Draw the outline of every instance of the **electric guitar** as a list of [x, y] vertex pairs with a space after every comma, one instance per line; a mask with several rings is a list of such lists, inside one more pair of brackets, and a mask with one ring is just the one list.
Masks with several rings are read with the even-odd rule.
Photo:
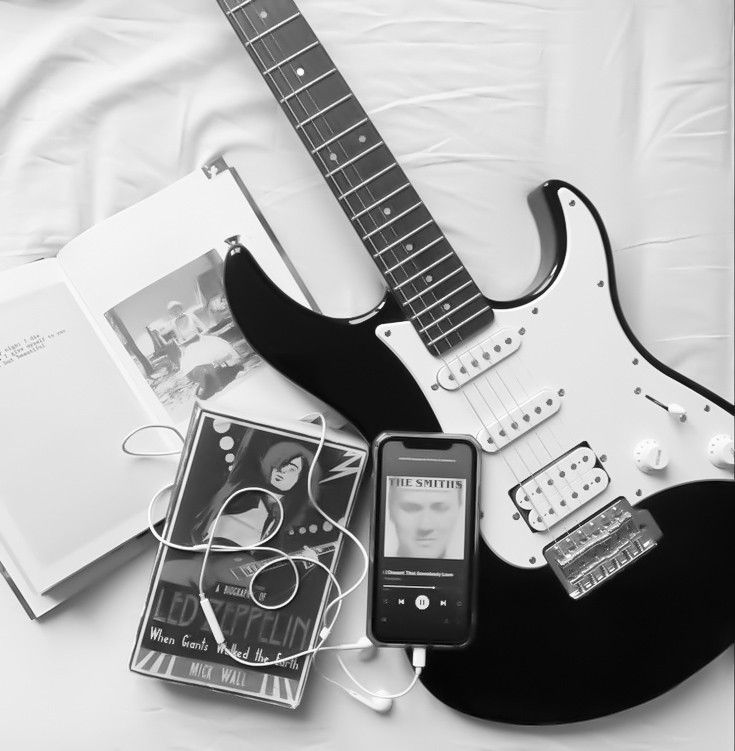
[[[264, 566], [269, 565], [268, 569], [262, 576], [262, 580], [252, 586], [256, 601], [263, 603], [267, 599], [270, 604], [281, 602], [294, 589], [294, 575], [290, 563], [281, 556], [273, 556], [258, 559], [253, 554], [245, 554], [234, 557], [235, 566], [228, 566], [229, 571], [228, 582], [223, 581], [223, 577], [219, 576], [215, 590], [230, 588], [229, 594], [249, 599], [249, 588], [252, 580]], [[334, 553], [337, 548], [336, 541], [294, 551], [291, 555], [299, 555], [318, 561], [322, 555]], [[315, 569], [315, 564], [309, 561], [299, 559], [294, 562], [299, 573], [300, 580]]]
[[384, 277], [389, 292], [376, 308], [352, 319], [326, 318], [300, 306], [277, 289], [238, 240], [231, 238], [224, 279], [231, 309], [247, 340], [275, 368], [346, 415], [369, 440], [385, 429], [462, 433], [475, 436], [483, 449], [478, 629], [473, 643], [463, 651], [433, 651], [421, 679], [431, 693], [453, 708], [483, 718], [518, 723], [561, 723], [598, 717], [652, 699], [692, 674], [733, 643], [735, 620], [732, 592], [733, 406], [654, 359], [637, 341], [620, 311], [609, 243], [600, 217], [588, 198], [566, 182], [549, 181], [528, 199], [547, 248], [535, 282], [519, 300], [501, 303], [484, 297], [299, 10], [291, 0], [217, 0]]

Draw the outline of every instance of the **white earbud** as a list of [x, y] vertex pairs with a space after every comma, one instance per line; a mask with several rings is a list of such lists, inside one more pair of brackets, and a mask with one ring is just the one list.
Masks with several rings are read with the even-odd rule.
[[373, 659], [377, 656], [378, 648], [375, 644], [369, 643], [362, 647], [358, 653], [358, 659], [364, 662], [369, 661]]
[[359, 659], [364, 662], [373, 659], [377, 654], [377, 647], [367, 636], [363, 636], [353, 643], [347, 643], [324, 647], [322, 651], [357, 651]]
[[388, 697], [376, 696], [368, 696], [351, 689], [346, 689], [348, 694], [360, 702], [377, 712], [383, 714], [389, 712], [393, 705], [393, 699]]

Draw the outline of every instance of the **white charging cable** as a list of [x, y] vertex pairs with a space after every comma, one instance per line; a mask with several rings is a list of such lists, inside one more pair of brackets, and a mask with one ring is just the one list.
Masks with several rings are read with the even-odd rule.
[[[153, 510], [160, 497], [173, 486], [168, 484], [154, 495], [148, 507], [149, 528], [154, 537], [166, 547], [185, 552], [204, 552], [198, 582], [198, 594], [202, 611], [217, 644], [233, 661], [248, 667], [269, 667], [324, 651], [342, 651], [367, 648], [372, 644], [366, 637], [354, 643], [329, 646], [324, 645], [341, 611], [343, 600], [351, 594], [362, 584], [369, 570], [369, 557], [364, 545], [349, 529], [324, 511], [317, 503], [313, 489], [313, 474], [326, 441], [326, 422], [323, 414], [314, 412], [301, 418], [317, 417], [321, 425], [320, 439], [307, 475], [307, 490], [309, 501], [322, 517], [355, 543], [362, 556], [363, 562], [360, 574], [354, 583], [346, 589], [342, 588], [334, 573], [315, 556], [287, 553], [279, 549], [264, 545], [280, 531], [284, 518], [283, 506], [280, 498], [268, 489], [253, 486], [236, 490], [224, 501], [210, 528], [207, 542], [193, 545], [181, 545], [165, 538], [156, 531], [153, 519]], [[204, 591], [204, 579], [210, 553], [252, 552], [256, 550], [276, 553], [276, 557], [265, 562], [249, 581], [249, 597], [256, 603], [254, 586], [259, 576], [272, 566], [285, 562], [289, 564], [294, 574], [294, 585], [288, 597], [283, 601], [273, 605], [257, 603], [258, 607], [270, 610], [278, 610], [289, 604], [298, 593], [300, 582], [296, 561], [305, 561], [324, 570], [337, 591], [337, 595], [325, 607], [323, 615], [326, 622], [328, 614], [334, 609], [334, 613], [319, 633], [317, 643], [308, 649], [269, 661], [249, 661], [242, 658], [229, 646], [210, 601]], [[278, 522], [268, 535], [255, 543], [243, 546], [214, 544], [216, 527], [230, 502], [241, 495], [250, 492], [266, 493], [276, 503], [280, 512]], [[393, 699], [406, 695], [416, 684], [425, 664], [426, 652], [424, 648], [413, 648], [414, 675], [410, 684], [403, 690], [393, 693], [371, 691], [354, 676], [339, 655], [338, 662], [349, 679], [373, 700], [367, 699], [348, 687], [319, 671], [326, 680], [377, 711], [384, 712], [389, 710]], [[143, 453], [130, 450], [127, 445], [132, 437], [146, 428], [165, 428], [173, 430], [184, 441], [180, 433], [166, 424], [138, 427], [123, 440], [123, 452], [136, 456], [163, 456], [180, 452], [157, 452]]]

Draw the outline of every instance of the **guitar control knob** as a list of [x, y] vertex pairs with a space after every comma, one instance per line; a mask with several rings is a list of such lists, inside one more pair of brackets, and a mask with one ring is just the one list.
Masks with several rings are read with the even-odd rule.
[[641, 471], [647, 474], [664, 470], [670, 461], [667, 453], [655, 439], [646, 439], [637, 444], [634, 451], [634, 457], [636, 465]]
[[723, 469], [728, 469], [732, 470], [735, 463], [735, 447], [731, 436], [724, 434], [718, 434], [711, 439], [708, 445], [708, 457], [714, 466]]

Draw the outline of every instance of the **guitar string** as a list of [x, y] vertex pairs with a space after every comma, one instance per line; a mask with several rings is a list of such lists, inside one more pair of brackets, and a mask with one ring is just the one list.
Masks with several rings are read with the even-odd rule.
[[[542, 518], [542, 516], [531, 499], [532, 494], [530, 494], [524, 483], [528, 483], [529, 479], [521, 483], [514, 469], [510, 465], [505, 456], [503, 458], [515, 479], [518, 486], [524, 490], [526, 497], [534, 508], [539, 518]], [[487, 427], [482, 417], [464, 392], [463, 395], [468, 402], [475, 413], [481, 425], [487, 428]], [[501, 421], [495, 414], [479, 388], [475, 387], [480, 395], [486, 403], [496, 423], [502, 425]], [[530, 480], [536, 480], [536, 488], [537, 494], [540, 494], [547, 500], [547, 504], [551, 507], [551, 505], [545, 495], [543, 487], [540, 486], [538, 479], [531, 476]], [[529, 475], [531, 475], [530, 468], [518, 450], [517, 445], [514, 449], [522, 464], [525, 465], [525, 472]], [[277, 59], [270, 50], [267, 43], [262, 37], [260, 40], [274, 63], [277, 63]], [[251, 18], [246, 11], [241, 11], [249, 24], [257, 34], [257, 29], [254, 25]], [[251, 44], [252, 51], [257, 57], [264, 70], [267, 69], [259, 53]], [[304, 110], [306, 116], [310, 116], [310, 112], [298, 98], [298, 94], [292, 98], [295, 98]], [[294, 92], [293, 87], [286, 76], [281, 72], [285, 82], [291, 90], [290, 99]], [[280, 89], [273, 76], [271, 76], [274, 86], [283, 99], [283, 93]], [[318, 113], [320, 109], [310, 92], [308, 92], [309, 97], [314, 105]], [[246, 40], [250, 39], [247, 34], [238, 21], [237, 24]], [[292, 107], [289, 104], [288, 108], [295, 120], [298, 122], [298, 118]], [[325, 139], [324, 138], [316, 125], [316, 121], [313, 121], [317, 131], [317, 134], [324, 143]], [[362, 179], [357, 168], [353, 166], [352, 168], [361, 183]], [[314, 146], [308, 132], [304, 131], [305, 138], [309, 141], [310, 145]], [[322, 117], [330, 131], [332, 130], [329, 122], [326, 117]], [[348, 156], [344, 148], [344, 146], [340, 141], [339, 145], [345, 156]], [[323, 167], [327, 170], [327, 166], [320, 154], [319, 159], [322, 163]], [[348, 176], [346, 174], [342, 176], [347, 180], [348, 186], [352, 187]], [[497, 397], [502, 407], [505, 408], [501, 399]], [[378, 250], [371, 240], [371, 244], [376, 251]], [[274, 36], [273, 41], [279, 46], [277, 40]], [[441, 359], [449, 368], [449, 364], [442, 358]], [[292, 64], [291, 69], [294, 74], [296, 73]], [[394, 260], [398, 260], [394, 250]], [[385, 240], [385, 235], [381, 232], [380, 234], [383, 236], [383, 240]], [[395, 236], [397, 234], [394, 227], [393, 231]], [[264, 25], [265, 29], [269, 28], [265, 23]], [[363, 233], [365, 229], [361, 222]], [[337, 182], [334, 179], [335, 184], [339, 187]], [[353, 208], [349, 204], [348, 202], [348, 208]], [[370, 192], [371, 198], [374, 198], [371, 193]], [[536, 456], [536, 461], [538, 464], [538, 459]], [[415, 289], [415, 285], [412, 285]]]
[[[533, 477], [533, 475], [530, 471], [530, 468], [523, 457], [518, 450], [518, 446], [514, 446], [514, 450], [521, 463], [525, 467], [525, 471], [529, 474], [529, 478], [525, 481], [521, 481], [516, 473], [515, 469], [510, 464], [505, 453], [501, 451], [503, 458], [511, 473], [515, 479], [518, 486], [523, 489], [529, 499], [529, 501], [539, 517], [543, 518], [543, 516], [538, 510], [533, 501], [533, 494], [528, 491], [526, 484], [535, 481], [536, 485], [536, 494], [542, 495], [549, 505], [551, 505], [545, 493], [544, 489], [540, 484], [537, 477]], [[253, 42], [251, 42], [249, 37], [235, 15], [231, 14], [238, 27], [252, 50], [254, 55], [257, 56], [258, 60], [262, 67], [261, 74], [268, 69], [262, 58], [255, 47]], [[310, 112], [299, 99], [298, 94], [294, 94], [294, 90], [293, 87], [286, 76], [282, 72], [281, 74], [284, 80], [291, 90], [289, 94], [289, 99], [292, 98], [297, 101], [308, 116]], [[487, 425], [475, 406], [464, 392], [462, 394], [476, 415], [480, 423], [488, 431], [488, 426]], [[499, 419], [492, 408], [489, 404], [480, 390], [476, 385], [475, 387], [482, 399], [486, 402], [489, 410], [497, 424], [502, 426], [502, 419]], [[255, 27], [250, 17], [244, 8], [240, 8], [240, 12], [245, 18], [256, 33], [257, 36], [257, 27]], [[259, 39], [259, 40], [263, 45], [274, 63], [278, 62], [276, 58], [269, 49], [264, 37]], [[273, 82], [274, 87], [281, 97], [282, 99], [285, 93], [281, 90], [271, 73], [271, 79]], [[290, 104], [286, 101], [288, 108], [297, 123], [299, 122], [298, 118]], [[306, 140], [313, 146], [315, 146], [305, 128], [303, 130]], [[316, 108], [317, 113], [320, 109], [308, 90], [306, 92]], [[362, 183], [363, 180], [354, 164], [350, 166]], [[503, 400], [496, 395], [497, 400], [506, 411], [510, 412], [503, 404]], [[319, 161], [321, 161], [326, 172], [328, 168], [320, 154], [319, 156]], [[444, 358], [440, 356], [440, 358], [450, 371], [451, 373], [451, 367]], [[340, 141], [338, 143], [346, 157], [347, 155], [343, 145]], [[343, 177], [347, 180], [348, 185], [351, 187], [351, 183], [348, 176], [344, 173]], [[325, 116], [321, 116], [330, 129], [331, 131], [331, 126]], [[317, 133], [324, 143], [325, 140], [322, 136], [317, 127]], [[377, 253], [378, 250], [371, 238], [371, 244]], [[294, 74], [297, 74], [292, 64], [291, 69]], [[414, 310], [410, 304], [409, 306], [413, 314]], [[332, 178], [335, 183], [339, 189], [337, 181]], [[397, 260], [397, 257], [394, 251], [394, 259]], [[318, 118], [316, 118], [311, 122], [315, 123]], [[492, 392], [493, 391], [492, 386], [488, 385]], [[382, 232], [375, 234], [382, 234], [385, 241], [385, 238]], [[365, 229], [361, 221], [360, 223], [363, 229]], [[395, 228], [393, 227], [394, 236], [395, 234]], [[440, 326], [440, 332], [443, 333], [443, 332]], [[357, 190], [356, 195], [360, 192]], [[273, 41], [277, 41], [274, 37]], [[345, 170], [341, 170], [341, 172], [345, 172]], [[538, 463], [538, 458], [535, 459]], [[415, 285], [411, 285], [415, 288]], [[375, 223], [374, 217], [373, 222]]]
[[[285, 82], [291, 90], [290, 94], [288, 96], [289, 99], [293, 97], [295, 101], [299, 103], [307, 116], [312, 117], [310, 112], [302, 103], [297, 94], [294, 96], [295, 92], [291, 83], [281, 70], [280, 72], [283, 77]], [[453, 333], [450, 331], [445, 333], [443, 330], [442, 325], [435, 323], [439, 328], [439, 332], [442, 338], [446, 339], [451, 344], [449, 341], [449, 336], [456, 336], [459, 340], [455, 343], [459, 345], [462, 341], [462, 334], [458, 331]], [[247, 11], [247, 7], [236, 6], [240, 11], [253, 29], [257, 33], [257, 29]], [[320, 109], [315, 101], [309, 88], [311, 84], [307, 83], [304, 89], [305, 96], [309, 97], [316, 108], [318, 113]], [[263, 38], [258, 40], [261, 42], [270, 56], [274, 63], [278, 62], [268, 47], [267, 39]], [[407, 303], [408, 299], [401, 289], [395, 289], [394, 292], [400, 294], [404, 299], [403, 305], [408, 304], [412, 312], [415, 313], [413, 306]], [[328, 166], [321, 155], [317, 153], [316, 155], [322, 163], [325, 173], [329, 171]], [[351, 165], [351, 167], [354, 171], [357, 178], [363, 183], [363, 179], [358, 172], [356, 165]], [[335, 143], [343, 152], [346, 157], [348, 156], [340, 139]], [[325, 141], [318, 129], [318, 126], [315, 119], [310, 124], [316, 127], [317, 133], [322, 140]], [[298, 124], [300, 122], [292, 107], [288, 105], [289, 110]], [[332, 133], [331, 125], [325, 116], [321, 115], [320, 117], [328, 127]], [[366, 208], [358, 190], [355, 195], [362, 205], [362, 209]], [[395, 278], [395, 274], [389, 270], [387, 264], [384, 264], [384, 271], [391, 276]], [[309, 136], [307, 131], [304, 127], [303, 131], [304, 135], [313, 147], [314, 145]], [[260, 15], [264, 30], [270, 29], [265, 22], [264, 17]], [[269, 73], [270, 77], [277, 89], [279, 89], [276, 83], [273, 73]], [[365, 189], [372, 198], [373, 193], [370, 187], [365, 186]], [[280, 44], [275, 36], [272, 38], [276, 45], [280, 50]], [[371, 244], [376, 252], [382, 252], [382, 249], [378, 249], [371, 241]], [[242, 28], [242, 27], [238, 22], [238, 26], [241, 30], [246, 38], [248, 39], [247, 35]], [[354, 188], [345, 174], [344, 176], [347, 180], [350, 189]], [[425, 315], [427, 311], [423, 310], [416, 315], [420, 316]], [[332, 180], [339, 189], [339, 185], [336, 179], [332, 176]], [[419, 292], [414, 283], [411, 286], [415, 292]], [[295, 69], [292, 63], [290, 66], [292, 72], [295, 74]], [[459, 324], [460, 327], [469, 321], [465, 320]], [[348, 200], [345, 198], [345, 202], [349, 208], [351, 208]], [[487, 303], [483, 301], [483, 306], [489, 310]], [[397, 284], [399, 281], [394, 278], [392, 283]], [[432, 322], [435, 322], [435, 317], [432, 312]], [[373, 220], [377, 227], [374, 217], [367, 217]], [[253, 48], [253, 51], [256, 55], [258, 51]], [[463, 266], [460, 261], [461, 268], [466, 271]], [[394, 229], [393, 228], [394, 236], [397, 236]], [[427, 292], [423, 292], [420, 296], [423, 296]], [[282, 68], [283, 66], [279, 64], [278, 68]], [[317, 43], [321, 46], [321, 44], [317, 39]], [[259, 55], [258, 55], [260, 61], [263, 62]], [[433, 224], [438, 227], [432, 219]], [[397, 161], [393, 163], [397, 166]], [[339, 171], [344, 172], [344, 168]], [[381, 231], [381, 234], [385, 240], [385, 238]], [[432, 345], [436, 349], [437, 349], [436, 345]], [[362, 221], [360, 221], [361, 227], [362, 225]], [[296, 9], [295, 4], [293, 9]], [[247, 5], [251, 4], [249, 1]]]
[[[550, 514], [555, 514], [554, 507], [547, 496], [545, 488], [539, 483], [539, 478], [545, 478], [548, 486], [553, 486], [553, 480], [549, 475], [553, 468], [554, 459], [555, 461], [563, 451], [563, 447], [551, 427], [542, 423], [528, 437], [525, 442], [527, 449], [533, 454], [536, 464], [542, 467], [552, 463], [552, 466], [548, 466], [543, 470], [537, 470], [535, 474], [530, 472], [530, 467], [520, 452], [518, 445], [514, 445], [514, 450], [530, 479], [521, 482], [516, 473], [507, 460], [507, 456], [503, 455], [505, 462], [515, 479], [519, 490], [523, 491], [525, 495], [525, 499], [532, 507], [537, 516], [537, 521], [539, 521], [546, 527], [546, 531], [550, 532], [550, 527], [543, 514], [540, 513], [533, 499], [534, 495], [541, 495], [547, 504]], [[503, 426], [503, 420], [510, 420], [512, 425], [512, 421], [510, 417], [510, 412], [502, 399], [490, 381], [490, 374], [486, 374], [479, 381], [484, 382], [494, 396], [498, 401], [502, 409], [506, 410], [506, 415], [499, 419], [477, 383], [473, 384], [475, 389], [488, 408], [496, 424], [502, 427], [507, 431], [509, 426]], [[552, 453], [544, 441], [542, 431], [544, 428], [548, 428], [555, 440], [559, 448], [559, 454]], [[571, 517], [587, 503], [582, 503], [579, 508], [572, 511], [563, 519], [564, 523], [555, 535], [565, 534], [569, 531], [571, 523]], [[534, 438], [538, 441], [550, 460], [552, 462], [543, 462], [539, 461], [538, 455], [533, 447], [532, 441]], [[513, 392], [504, 380], [498, 371], [494, 371], [494, 374], [500, 381], [518, 410], [520, 407]], [[477, 409], [464, 391], [463, 393], [464, 397], [474, 412], [480, 423], [489, 432], [487, 425]], [[323, 114], [320, 118], [316, 118], [313, 123], [320, 139], [325, 143], [325, 140], [318, 128], [316, 123], [316, 119], [322, 119], [332, 135], [334, 134], [329, 121]], [[559, 475], [569, 489], [572, 500], [577, 494], [567, 475], [567, 471], [563, 471], [563, 476]], [[318, 113], [320, 109], [308, 88], [305, 91]], [[268, 48], [267, 42], [262, 38], [263, 45], [275, 64], [278, 62], [276, 58]], [[294, 99], [301, 105], [307, 117], [311, 116], [310, 112], [299, 99], [297, 94]], [[536, 486], [536, 494], [530, 493], [526, 485], [530, 482], [535, 482]], [[354, 162], [351, 168], [361, 183], [363, 180]], [[349, 156], [344, 148], [343, 142], [339, 138], [336, 143], [342, 151], [345, 157]], [[341, 171], [349, 187], [353, 188], [351, 183], [344, 167]], [[246, 11], [242, 11], [253, 30], [257, 31]], [[291, 90], [291, 94], [293, 94], [293, 87], [288, 79], [281, 71], [284, 80]], [[365, 209], [365, 204], [359, 195], [359, 190], [355, 192], [355, 196]], [[437, 354], [445, 365], [451, 370], [449, 363], [437, 351]], [[368, 187], [367, 191], [371, 199], [371, 205], [375, 204], [373, 193]], [[328, 166], [319, 154], [319, 161], [321, 161], [326, 173], [328, 170]], [[391, 230], [394, 237], [398, 237], [395, 225], [391, 225]], [[312, 146], [314, 145], [305, 128], [304, 135]], [[272, 38], [281, 53], [282, 51], [276, 37]], [[271, 77], [275, 87], [280, 93], [280, 89], [272, 75]], [[246, 39], [249, 39], [241, 25], [237, 23]], [[377, 223], [374, 218], [370, 216], [371, 212], [367, 212], [367, 217], [372, 219], [377, 228]], [[398, 257], [395, 251], [391, 251], [393, 259], [397, 261]], [[386, 239], [383, 230], [378, 233], [385, 242]], [[297, 123], [298, 119], [289, 105], [289, 109]], [[417, 264], [414, 259], [412, 265], [415, 270], [419, 270]], [[415, 284], [410, 284], [415, 293], [418, 292]], [[353, 215], [356, 213], [347, 200], [347, 207], [353, 210]], [[579, 479], [584, 477], [581, 474], [573, 470]], [[441, 325], [436, 324], [439, 328], [440, 334], [444, 334]], [[371, 239], [371, 244], [374, 250], [378, 250]], [[436, 302], [436, 293], [432, 293], [431, 296]], [[566, 505], [563, 497], [559, 505]], [[293, 65], [291, 65], [291, 70], [295, 75], [295, 70]], [[360, 223], [363, 233], [365, 229], [361, 221]], [[264, 28], [266, 31], [269, 27], [264, 23]], [[407, 270], [402, 268], [407, 277], [408, 275]], [[262, 65], [262, 59], [258, 54], [258, 58]], [[339, 187], [337, 182], [333, 177], [333, 182]], [[435, 318], [433, 313], [431, 314], [432, 322]], [[257, 51], [253, 47], [253, 52], [257, 55]], [[410, 304], [409, 307], [414, 314], [413, 308]], [[425, 296], [426, 292], [419, 295], [421, 297]], [[464, 340], [459, 335], [460, 343]], [[521, 383], [516, 375], [516, 382]], [[418, 315], [423, 315], [427, 311], [424, 311]], [[524, 387], [523, 391], [528, 395]], [[386, 267], [387, 272], [387, 264], [383, 262]], [[440, 237], [444, 237], [442, 232]], [[310, 86], [307, 82], [306, 87]], [[445, 335], [443, 338], [448, 339]], [[317, 38], [318, 45], [320, 43]]]
[[[583, 456], [579, 463], [572, 461], [566, 469], [562, 467], [558, 472], [561, 479], [565, 479], [571, 470], [577, 483], [581, 483], [576, 488], [569, 483], [573, 501], [581, 491], [586, 492], [593, 483], [602, 482], [599, 478], [590, 477], [589, 473], [595, 469], [596, 463], [593, 461], [587, 473], [578, 471], [577, 467], [587, 463], [587, 457]], [[600, 492], [576, 507], [566, 516], [562, 534], [567, 534], [576, 524], [577, 512], [586, 507]], [[565, 453], [565, 448], [561, 443], [552, 426], [548, 425], [548, 431], [558, 446], [560, 456]], [[512, 374], [519, 386], [527, 394], [528, 392], [514, 367], [507, 370]], [[518, 365], [522, 366], [529, 377], [533, 380], [533, 375], [523, 358], [518, 358]], [[598, 455], [594, 449], [588, 445], [593, 456], [602, 464], [604, 455]], [[561, 412], [557, 424], [566, 426], [569, 424]], [[608, 484], [601, 492], [605, 492], [609, 486], [609, 475], [603, 466], [601, 470], [608, 478]], [[548, 468], [548, 472], [557, 471], [556, 465]], [[566, 455], [576, 449], [566, 449]]]
[[[544, 497], [550, 510], [550, 514], [554, 514], [553, 505], [549, 503], [545, 493], [542, 492], [543, 488], [539, 487], [538, 477], [546, 477], [547, 481], [547, 484], [552, 485], [553, 481], [549, 482], [548, 469], [546, 470], [537, 472], [537, 477], [535, 478], [537, 483], [537, 493], [541, 493]], [[549, 462], [543, 462], [539, 461], [538, 455], [535, 450], [530, 440], [529, 441], [528, 446], [529, 450], [534, 454], [535, 463], [539, 466], [544, 466]], [[546, 452], [549, 458], [553, 460], [554, 455], [546, 446], [543, 441], [543, 439], [537, 436], [537, 438]], [[517, 408], [519, 406], [511, 389], [504, 383], [505, 390], [514, 402]], [[530, 503], [535, 507], [528, 495], [527, 496], [528, 490], [522, 483], [518, 483], [524, 491], [526, 501]], [[268, 48], [267, 43], [263, 42], [264, 46], [275, 64], [277, 62], [276, 58]], [[317, 132], [317, 134], [323, 143], [326, 140], [321, 133], [318, 128], [316, 122], [314, 122]], [[488, 399], [487, 400], [479, 387], [476, 387], [477, 391], [489, 407]], [[306, 116], [310, 116], [310, 112], [298, 99], [298, 97], [295, 97], [304, 110]], [[537, 520], [543, 523], [548, 528], [548, 526], [536, 509], [537, 513]], [[257, 31], [252, 22], [252, 21], [246, 12], [245, 15], [250, 25], [253, 26], [254, 31], [258, 32]], [[504, 408], [508, 412], [509, 412], [503, 403], [503, 400], [496, 394], [496, 397], [501, 404], [501, 408]], [[348, 155], [344, 149], [344, 145], [340, 142], [338, 145], [342, 150], [346, 158]], [[324, 117], [325, 124], [329, 127], [329, 130], [333, 133], [330, 122]], [[319, 108], [316, 102], [311, 95], [309, 96], [318, 112]], [[486, 378], [487, 383], [490, 389], [494, 393], [496, 393], [488, 379]], [[293, 88], [284, 74], [284, 79], [291, 89], [293, 90]], [[493, 416], [496, 422], [500, 423], [502, 425], [501, 421], [497, 419], [497, 417], [493, 410]], [[328, 167], [320, 155], [320, 160], [326, 169]], [[359, 180], [361, 180], [361, 176], [359, 175], [359, 171], [355, 168], [355, 172]], [[349, 186], [351, 187], [351, 184], [347, 175], [343, 175], [347, 181]], [[280, 45], [275, 37], [274, 41], [281, 52]], [[310, 138], [308, 138], [308, 133], [305, 133], [311, 145], [314, 145]], [[478, 414], [478, 419], [484, 426], [484, 422], [482, 419]], [[394, 260], [398, 260], [398, 258], [394, 251]], [[295, 114], [290, 106], [289, 108], [296, 119]], [[266, 31], [268, 27], [267, 24], [263, 24]], [[354, 214], [354, 207], [350, 207], [348, 202], [348, 207], [352, 209]], [[262, 58], [258, 55], [259, 59], [262, 65]], [[397, 236], [394, 228], [394, 235]], [[528, 470], [528, 465], [526, 464], [527, 472]], [[418, 268], [417, 267], [414, 263], [414, 268]], [[443, 332], [440, 327], [440, 332], [443, 333]], [[573, 490], [570, 485], [570, 490], [574, 491]], [[305, 86], [309, 86], [308, 82]], [[361, 199], [357, 193], [357, 197]], [[293, 73], [293, 66], [291, 66], [292, 70]], [[435, 294], [433, 299], [436, 299]], [[522, 460], [525, 465], [525, 460]], [[518, 480], [517, 475], [515, 480]], [[256, 49], [253, 51], [257, 53]], [[477, 412], [476, 408], [475, 411], [477, 415]], [[245, 35], [247, 39], [247, 34], [245, 34]], [[383, 237], [384, 241], [385, 239], [384, 235]], [[375, 203], [374, 201], [371, 203]], [[375, 248], [374, 243], [373, 246]], [[513, 474], [515, 475], [515, 471]], [[569, 484], [567, 480], [567, 484]], [[414, 289], [415, 291], [415, 284]], [[275, 80], [274, 83], [275, 86]], [[364, 232], [364, 226], [363, 229]], [[501, 379], [502, 382], [502, 376]]]
[[[263, 46], [270, 57], [273, 63], [278, 63], [276, 57], [268, 47], [267, 43], [263, 40]], [[500, 422], [491, 407], [490, 408], [487, 400], [479, 387], [476, 387], [478, 392], [483, 400], [484, 400], [490, 409], [496, 422]], [[519, 479], [514, 471], [512, 470], [514, 476], [519, 487], [523, 489], [526, 499], [529, 500], [528, 490], [524, 487], [523, 483], [519, 482]], [[327, 141], [319, 130], [316, 120], [320, 118], [316, 118], [312, 123], [315, 127], [317, 134], [322, 142], [326, 142]], [[273, 37], [273, 42], [281, 54], [281, 60], [288, 56], [283, 55], [283, 51], [276, 37]], [[254, 25], [252, 20], [246, 11], [243, 14], [245, 18], [256, 33], [257, 34], [258, 30]], [[308, 89], [303, 89], [308, 91], [308, 95], [317, 112], [321, 109], [320, 108]], [[540, 462], [536, 453], [530, 445], [529, 447], [534, 455], [534, 458], [537, 465], [544, 466], [544, 462]], [[344, 147], [344, 144], [339, 140], [336, 145], [342, 150], [345, 157], [349, 157]], [[323, 116], [324, 123], [332, 135], [334, 132], [327, 118]], [[298, 99], [296, 95], [296, 99], [304, 110], [306, 116], [311, 116], [310, 110], [308, 110]], [[293, 92], [293, 87], [286, 76], [281, 72], [285, 82]], [[327, 165], [322, 156], [319, 154], [319, 161], [321, 161], [326, 172], [328, 169]], [[351, 167], [355, 172], [357, 179], [362, 183], [362, 179], [356, 167]], [[482, 418], [474, 407], [470, 402], [477, 416], [480, 423], [484, 425]], [[518, 451], [518, 453], [523, 463], [526, 464], [526, 473], [530, 474], [530, 469], [522, 457]], [[264, 68], [266, 67], [262, 59], [256, 50], [252, 50], [257, 54], [259, 61]], [[311, 146], [315, 146], [309, 136], [308, 132], [305, 132], [305, 136], [309, 142]], [[347, 180], [348, 187], [352, 187], [348, 175], [344, 174], [343, 177]], [[374, 197], [371, 191], [368, 192], [371, 198], [371, 205], [375, 205]], [[364, 207], [364, 203], [359, 195], [359, 190], [355, 195], [362, 204], [363, 209]], [[291, 107], [288, 108], [292, 113], [297, 122], [299, 120]], [[274, 85], [281, 95], [283, 94], [274, 79]], [[397, 261], [398, 257], [395, 251], [392, 251], [393, 259]], [[537, 480], [537, 493], [543, 491]], [[354, 208], [348, 203], [348, 208], [352, 209], [353, 215], [357, 213]], [[370, 217], [368, 211], [368, 219], [372, 219], [377, 228], [377, 223], [373, 217]], [[500, 398], [496, 397], [501, 404], [501, 408], [505, 408], [505, 406]], [[365, 228], [361, 221], [360, 223], [362, 232], [365, 232]], [[384, 241], [386, 239], [382, 231], [374, 234], [381, 234]], [[397, 238], [397, 232], [394, 226], [393, 229], [393, 233]], [[264, 30], [267, 30], [268, 26], [265, 22], [263, 24]], [[291, 71], [295, 74], [294, 66], [291, 64]], [[512, 392], [506, 388], [512, 399], [513, 397]], [[419, 270], [414, 260], [413, 264], [415, 269]], [[553, 457], [547, 448], [547, 454], [549, 454], [549, 458]], [[244, 30], [239, 23], [238, 25], [244, 33]], [[378, 250], [373, 243], [371, 243], [376, 251]], [[436, 301], [436, 294], [433, 293], [434, 300]], [[541, 515], [537, 513], [538, 518], [542, 519]], [[414, 284], [413, 286], [415, 292], [417, 291]], [[305, 86], [308, 87], [310, 83], [306, 83]], [[408, 271], [403, 272], [408, 276]], [[549, 508], [552, 508], [551, 504], [549, 503]], [[520, 406], [516, 402], [516, 407]], [[264, 20], [261, 14], [261, 20]], [[412, 307], [410, 311], [414, 312]], [[434, 314], [432, 314], [432, 319], [434, 318]], [[536, 473], [540, 476], [542, 473]], [[290, 94], [287, 98], [291, 98]], [[509, 412], [509, 411], [506, 407], [506, 411]], [[318, 148], [316, 152], [318, 155]], [[440, 327], [440, 334], [442, 332]], [[491, 390], [493, 390], [491, 385]], [[244, 34], [247, 37], [247, 34]]]

